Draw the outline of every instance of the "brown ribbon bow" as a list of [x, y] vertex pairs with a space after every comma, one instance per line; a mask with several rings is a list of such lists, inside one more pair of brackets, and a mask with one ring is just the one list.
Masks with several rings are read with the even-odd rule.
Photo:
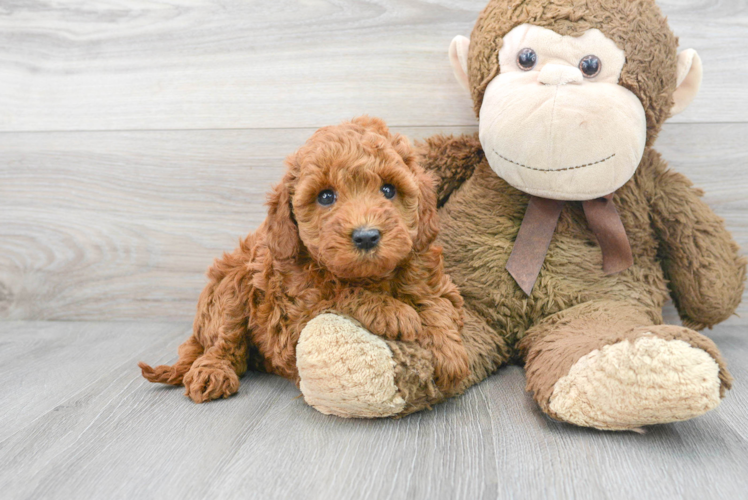
[[[530, 200], [506, 268], [525, 293], [530, 295], [539, 274], [565, 202], [532, 196]], [[633, 257], [627, 235], [613, 201], [613, 194], [607, 196], [583, 202], [583, 207], [588, 224], [597, 239], [603, 255], [603, 270], [608, 275], [624, 271], [633, 265]]]

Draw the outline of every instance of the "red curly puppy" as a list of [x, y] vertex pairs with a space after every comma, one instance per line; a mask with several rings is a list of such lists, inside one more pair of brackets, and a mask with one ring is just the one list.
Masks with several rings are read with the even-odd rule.
[[281, 375], [299, 384], [295, 346], [306, 323], [323, 312], [334, 312], [354, 318], [372, 333], [394, 340], [415, 341], [433, 353], [436, 386], [448, 394], [469, 374], [468, 359], [460, 337], [462, 300], [456, 287], [444, 273], [441, 249], [432, 245], [437, 233], [436, 200], [431, 177], [417, 164], [408, 140], [397, 134], [391, 135], [381, 119], [362, 117], [335, 127], [320, 128], [299, 151], [287, 159], [288, 172], [270, 194], [268, 217], [255, 233], [250, 234], [234, 252], [216, 260], [208, 272], [209, 282], [200, 297], [192, 335], [179, 349], [179, 358], [175, 365], [152, 367], [140, 362], [143, 376], [150, 381], [185, 386], [187, 395], [198, 403], [234, 394], [239, 388], [239, 377], [250, 367]]

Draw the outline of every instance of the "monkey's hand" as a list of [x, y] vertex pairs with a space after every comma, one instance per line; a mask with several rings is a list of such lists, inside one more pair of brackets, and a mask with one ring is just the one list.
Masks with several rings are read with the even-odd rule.
[[443, 206], [453, 191], [460, 187], [472, 174], [475, 168], [484, 158], [483, 151], [477, 133], [472, 135], [452, 136], [437, 135], [415, 143], [415, 146], [420, 164], [426, 170], [432, 173], [438, 179], [436, 187], [438, 206]]
[[729, 318], [735, 311], [742, 298], [746, 273], [746, 259], [738, 254], [739, 248], [725, 227], [724, 221], [711, 210], [701, 199], [702, 191], [692, 187], [692, 183], [683, 175], [666, 169], [665, 163], [657, 157], [655, 162], [659, 162], [652, 199], [652, 221], [660, 241], [659, 253], [666, 276], [670, 283], [672, 297], [685, 326], [698, 330], [712, 326]]

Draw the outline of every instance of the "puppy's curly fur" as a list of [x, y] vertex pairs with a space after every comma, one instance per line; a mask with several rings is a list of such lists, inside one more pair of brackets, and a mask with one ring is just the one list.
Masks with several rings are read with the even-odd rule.
[[[436, 384], [444, 393], [451, 393], [469, 374], [468, 359], [461, 340], [462, 298], [444, 270], [441, 249], [432, 245], [438, 230], [433, 178], [418, 165], [407, 138], [389, 132], [383, 121], [365, 116], [341, 125], [319, 129], [300, 150], [286, 160], [287, 174], [269, 195], [267, 220], [232, 253], [223, 255], [208, 271], [209, 283], [200, 296], [192, 336], [179, 347], [179, 358], [175, 365], [152, 367], [140, 362], [143, 376], [150, 381], [185, 386], [185, 394], [198, 403], [231, 395], [239, 389], [239, 377], [249, 368], [264, 370], [300, 382], [296, 366], [296, 346], [301, 330], [313, 318], [327, 310], [352, 317], [373, 333], [389, 339], [417, 342], [433, 353]], [[352, 239], [353, 230], [363, 228], [380, 230], [381, 239], [373, 249], [359, 250]], [[334, 193], [334, 202], [326, 207], [318, 199], [319, 193], [329, 190]], [[396, 194], [390, 200], [381, 191], [384, 184], [394, 185]]]

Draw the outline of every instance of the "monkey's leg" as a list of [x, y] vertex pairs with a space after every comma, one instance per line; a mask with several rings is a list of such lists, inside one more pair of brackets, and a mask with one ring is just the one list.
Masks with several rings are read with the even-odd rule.
[[609, 430], [625, 430], [647, 425], [686, 420], [700, 415], [716, 407], [731, 384], [731, 378], [716, 346], [711, 340], [688, 328], [670, 325], [651, 325], [652, 318], [638, 305], [609, 301], [599, 301], [579, 305], [549, 317], [530, 329], [519, 345], [525, 363], [528, 391], [532, 391], [542, 410], [555, 419], [579, 425]]
[[372, 334], [347, 317], [331, 314], [323, 314], [309, 322], [301, 333], [297, 348], [297, 363], [300, 379], [299, 385], [306, 402], [321, 412], [351, 418], [363, 418], [401, 416], [418, 411], [458, 394], [486, 377], [508, 360], [509, 352], [502, 337], [488, 327], [481, 319], [466, 308], [465, 325], [461, 333], [470, 364], [471, 374], [454, 392], [447, 394], [440, 392], [435, 383], [431, 352], [414, 342], [388, 341]]

